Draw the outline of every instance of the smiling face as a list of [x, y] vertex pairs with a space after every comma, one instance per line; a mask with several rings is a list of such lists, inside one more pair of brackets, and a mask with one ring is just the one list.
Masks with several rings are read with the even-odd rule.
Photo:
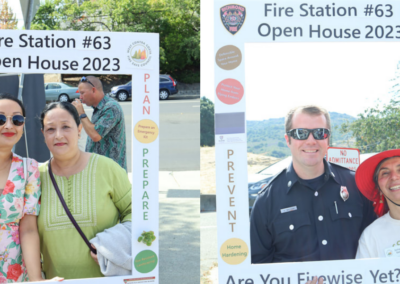
[[[298, 140], [291, 138], [285, 135], [286, 142], [292, 153], [293, 163], [294, 168], [299, 177], [309, 179], [320, 176], [324, 171], [323, 157], [325, 156], [329, 145], [329, 139], [319, 140], [315, 140], [311, 132], [309, 136], [306, 140]], [[293, 116], [292, 121], [292, 129], [301, 128], [313, 129], [318, 128], [327, 128], [327, 124], [325, 116], [323, 114], [319, 115], [311, 115], [297, 111]]]
[[[383, 162], [379, 170], [378, 175], [378, 184], [384, 195], [396, 203], [400, 203], [400, 157], [394, 157]], [[389, 200], [388, 203], [389, 207], [393, 205], [391, 203]]]
[[6, 123], [0, 127], [0, 147], [4, 147], [11, 148], [19, 141], [23, 133], [23, 125], [19, 126], [15, 126], [12, 122], [10, 117], [7, 116], [23, 115], [21, 107], [15, 102], [11, 100], [6, 99], [2, 99], [0, 102], [0, 114], [4, 114], [7, 118]]
[[56, 159], [64, 158], [64, 159], [74, 155], [79, 151], [78, 145], [79, 135], [82, 128], [82, 124], [80, 124], [78, 128], [74, 119], [71, 114], [67, 111], [61, 108], [54, 108], [46, 113], [43, 122], [43, 127], [42, 131], [44, 135], [45, 142], [50, 151]]

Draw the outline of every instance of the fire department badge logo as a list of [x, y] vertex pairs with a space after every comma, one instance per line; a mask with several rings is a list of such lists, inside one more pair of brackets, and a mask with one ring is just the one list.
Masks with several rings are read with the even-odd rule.
[[220, 15], [222, 23], [227, 30], [229, 32], [233, 35], [234, 35], [240, 30], [244, 23], [246, 16], [246, 9], [244, 6], [233, 4], [228, 4], [230, 5], [223, 6], [220, 10]]
[[349, 196], [349, 193], [346, 187], [345, 186], [341, 186], [340, 194], [341, 198], [345, 201], [348, 200]]

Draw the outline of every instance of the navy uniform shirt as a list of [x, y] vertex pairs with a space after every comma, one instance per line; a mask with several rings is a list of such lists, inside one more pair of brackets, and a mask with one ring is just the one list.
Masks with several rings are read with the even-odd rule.
[[[372, 203], [359, 192], [355, 182], [355, 172], [334, 164], [329, 163], [324, 160], [325, 171], [322, 186], [316, 190], [310, 188], [303, 184], [295, 172], [292, 164], [271, 180], [266, 189], [261, 192], [257, 198], [252, 211], [250, 231], [252, 263], [264, 263], [329, 260], [354, 259], [356, 254], [359, 238], [364, 229], [376, 219]], [[340, 194], [342, 185], [346, 187], [350, 197], [345, 202]]]

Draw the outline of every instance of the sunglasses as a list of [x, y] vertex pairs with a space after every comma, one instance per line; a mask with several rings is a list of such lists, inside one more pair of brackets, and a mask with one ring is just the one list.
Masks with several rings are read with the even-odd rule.
[[308, 129], [302, 128], [298, 128], [296, 129], [292, 129], [286, 133], [288, 136], [293, 138], [297, 140], [307, 140], [310, 134], [311, 132], [315, 140], [322, 140], [327, 139], [330, 135], [330, 130], [325, 128]]
[[84, 76], [83, 76], [80, 81], [81, 82], [88, 83], [92, 85], [94, 87], [95, 87], [93, 83], [92, 83]]
[[0, 126], [2, 126], [6, 124], [8, 118], [10, 117], [12, 122], [15, 126], [21, 126], [23, 125], [25, 121], [25, 117], [21, 116], [23, 115], [6, 116], [2, 114], [0, 114]]

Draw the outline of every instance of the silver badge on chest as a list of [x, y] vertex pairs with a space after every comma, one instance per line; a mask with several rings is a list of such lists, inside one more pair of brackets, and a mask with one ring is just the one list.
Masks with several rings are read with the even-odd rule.
[[345, 201], [348, 200], [349, 197], [349, 193], [346, 187], [347, 186], [341, 186], [340, 193], [341, 198]]

